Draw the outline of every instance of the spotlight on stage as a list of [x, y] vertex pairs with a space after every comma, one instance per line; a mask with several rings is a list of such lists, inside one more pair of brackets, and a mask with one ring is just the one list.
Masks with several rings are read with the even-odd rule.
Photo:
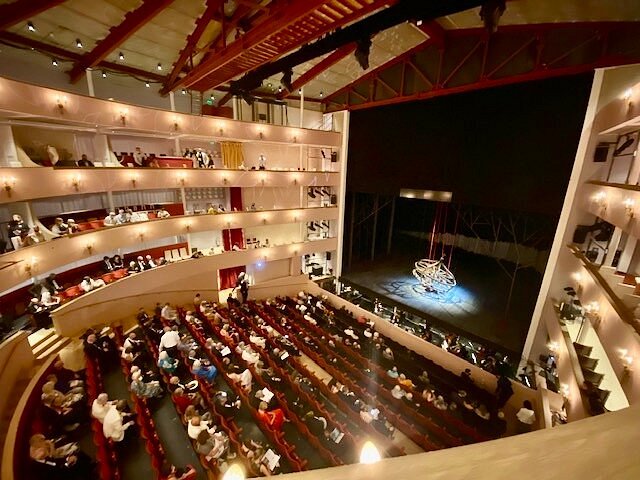
[[449, 292], [457, 283], [455, 277], [451, 272], [444, 264], [444, 257], [439, 260], [422, 259], [416, 262], [412, 273], [416, 279], [418, 279], [427, 292], [435, 294], [437, 296], [442, 296]]

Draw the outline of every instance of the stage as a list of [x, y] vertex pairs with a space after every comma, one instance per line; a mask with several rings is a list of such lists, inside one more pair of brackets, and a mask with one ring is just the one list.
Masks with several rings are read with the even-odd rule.
[[520, 270], [517, 275], [509, 309], [506, 313], [507, 301], [511, 280], [495, 259], [461, 251], [454, 252], [450, 268], [458, 284], [441, 298], [425, 292], [421, 284], [412, 274], [414, 262], [424, 257], [424, 247], [409, 239], [404, 239], [395, 246], [398, 253], [370, 262], [354, 263], [352, 271], [343, 275], [346, 279], [409, 307], [432, 316], [445, 323], [516, 352], [521, 352], [527, 333], [541, 282], [541, 274], [530, 268]]

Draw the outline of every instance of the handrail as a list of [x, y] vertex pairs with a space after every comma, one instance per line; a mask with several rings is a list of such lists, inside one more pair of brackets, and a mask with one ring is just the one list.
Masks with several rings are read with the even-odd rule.
[[619, 183], [615, 183], [597, 180], [590, 180], [585, 183], [589, 184], [601, 186], [619, 188], [621, 189], [640, 192], [640, 185], [625, 184]]

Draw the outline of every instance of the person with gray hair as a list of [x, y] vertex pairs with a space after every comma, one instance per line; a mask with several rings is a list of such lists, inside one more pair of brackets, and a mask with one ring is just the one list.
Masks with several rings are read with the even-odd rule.
[[109, 401], [107, 393], [101, 393], [94, 400], [92, 404], [91, 412], [91, 416], [103, 423], [106, 415], [110, 408], [117, 403], [114, 401]]

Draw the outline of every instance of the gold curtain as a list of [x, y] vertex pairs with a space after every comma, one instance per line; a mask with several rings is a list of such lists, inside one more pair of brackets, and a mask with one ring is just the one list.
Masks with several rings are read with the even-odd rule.
[[242, 146], [242, 143], [238, 142], [220, 142], [222, 158], [223, 164], [225, 168], [234, 169], [238, 168], [244, 164], [244, 158]]

